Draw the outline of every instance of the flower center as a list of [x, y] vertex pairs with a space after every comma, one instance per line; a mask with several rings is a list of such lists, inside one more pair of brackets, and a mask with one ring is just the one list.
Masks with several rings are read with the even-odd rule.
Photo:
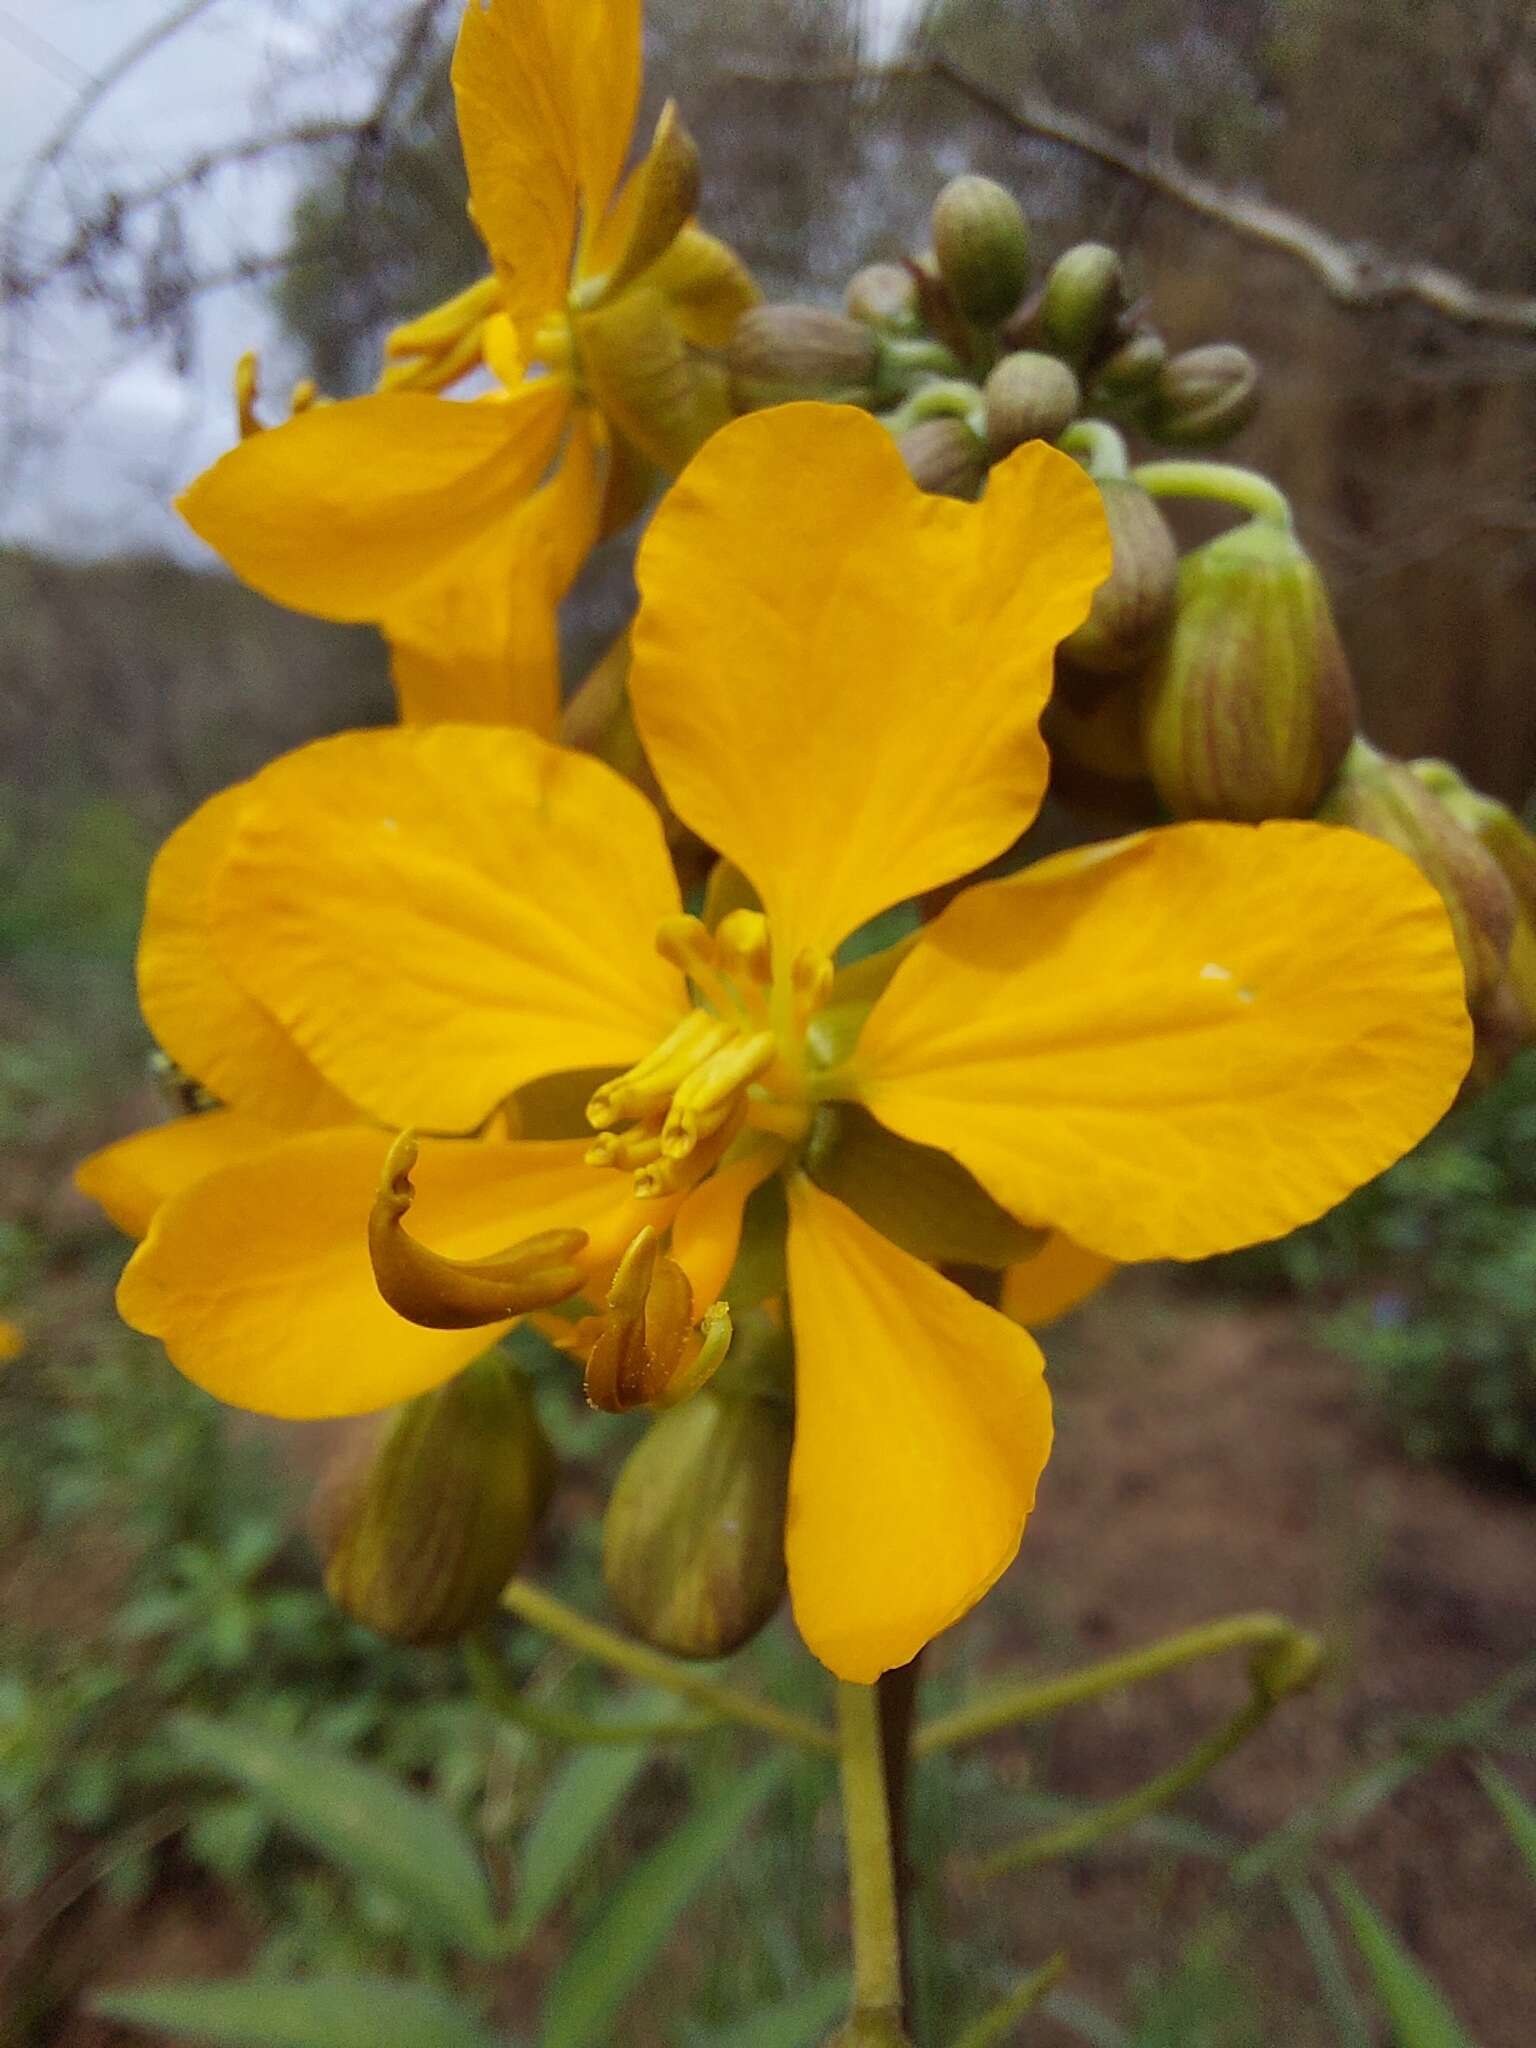
[[597, 1089], [587, 1107], [587, 1120], [600, 1134], [587, 1153], [587, 1162], [633, 1172], [637, 1197], [674, 1193], [702, 1181], [745, 1130], [768, 1132], [792, 1144], [804, 1136], [811, 1118], [805, 1068], [805, 1029], [830, 992], [833, 970], [829, 957], [806, 950], [776, 979], [767, 920], [760, 912], [741, 909], [728, 914], [713, 933], [694, 916], [668, 917], [657, 930], [656, 949], [686, 975], [696, 1004], [655, 1049], [628, 1071]]

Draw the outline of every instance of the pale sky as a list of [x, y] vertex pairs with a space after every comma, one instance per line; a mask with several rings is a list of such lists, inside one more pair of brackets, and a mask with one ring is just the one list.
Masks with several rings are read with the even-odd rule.
[[[143, 547], [208, 559], [169, 508], [169, 494], [228, 445], [232, 431], [228, 375], [245, 347], [266, 345], [274, 390], [284, 383], [283, 366], [272, 358], [274, 327], [258, 289], [245, 286], [204, 300], [198, 324], [199, 358], [188, 377], [177, 375], [166, 350], [115, 334], [96, 310], [55, 297], [31, 317], [24, 338], [28, 383], [18, 394], [8, 368], [0, 365], [0, 400], [20, 401], [47, 432], [0, 496], [0, 537], [88, 555]], [[343, 0], [212, 0], [206, 12], [137, 67], [104, 98], [68, 154], [69, 188], [91, 196], [115, 182], [132, 189], [174, 170], [199, 148], [257, 129], [263, 94], [289, 118], [350, 113], [348, 72], [335, 62], [334, 30]], [[14, 207], [29, 161], [51, 138], [81, 89], [168, 12], [167, 0], [0, 0], [0, 214]], [[278, 245], [293, 192], [293, 169], [273, 166], [234, 172], [190, 215], [202, 252], [211, 264], [235, 246]], [[56, 174], [37, 187], [23, 225], [22, 254], [62, 218], [64, 193]], [[920, 0], [869, 0], [877, 48], [890, 48]]]

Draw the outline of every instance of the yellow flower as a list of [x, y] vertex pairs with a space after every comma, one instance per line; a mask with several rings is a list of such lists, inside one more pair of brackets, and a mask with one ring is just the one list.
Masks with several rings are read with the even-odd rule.
[[[803, 405], [745, 418], [711, 439], [660, 508], [642, 547], [631, 691], [650, 761], [677, 813], [751, 881], [762, 910], [738, 907], [711, 930], [683, 913], [654, 809], [605, 767], [521, 732], [442, 726], [345, 735], [298, 751], [256, 777], [209, 884], [213, 940], [233, 980], [332, 1086], [382, 1124], [471, 1133], [520, 1085], [580, 1071], [596, 1138], [557, 1218], [486, 1145], [444, 1141], [420, 1165], [420, 1240], [457, 1251], [427, 1207], [481, 1221], [484, 1238], [610, 1213], [617, 1188], [664, 1231], [701, 1304], [723, 1287], [756, 1189], [754, 1231], [787, 1214], [787, 1290], [798, 1362], [787, 1546], [794, 1614], [811, 1648], [840, 1676], [867, 1682], [964, 1614], [1013, 1558], [1050, 1445], [1049, 1407], [1036, 1343], [818, 1183], [818, 1135], [828, 1120], [878, 1122], [1014, 1218], [1057, 1227], [1101, 1259], [1193, 1258], [1279, 1233], [1318, 1214], [1415, 1143], [1450, 1103], [1470, 1053], [1460, 968], [1440, 900], [1402, 856], [1360, 835], [1305, 823], [1177, 825], [969, 887], [911, 943], [837, 974], [834, 949], [876, 913], [993, 861], [1031, 822], [1048, 775], [1038, 728], [1056, 645], [1082, 618], [1108, 558], [1096, 493], [1073, 462], [1034, 443], [997, 466], [978, 505], [921, 495], [879, 424], [850, 409]], [[123, 1312], [227, 1400], [315, 1415], [396, 1398], [394, 1355], [356, 1337], [352, 1280], [366, 1209], [361, 1139], [345, 1131], [294, 1142], [282, 1175], [265, 1158], [234, 1167], [166, 1206], [123, 1280]]]
[[[721, 376], [692, 350], [721, 347], [756, 292], [732, 252], [691, 224], [698, 170], [691, 143], [668, 107], [647, 157], [618, 189], [641, 86], [641, 0], [472, 0], [463, 22], [452, 72], [474, 217], [492, 255], [493, 275], [392, 336], [382, 389], [366, 397], [307, 408], [282, 425], [250, 436], [193, 483], [178, 503], [186, 520], [246, 581], [283, 604], [333, 620], [380, 623], [389, 638], [403, 717], [517, 723], [551, 734], [559, 705], [554, 611], [600, 531], [633, 514], [636, 464], [675, 471], [727, 414]], [[496, 393], [462, 403], [435, 394], [482, 367], [501, 381]]]

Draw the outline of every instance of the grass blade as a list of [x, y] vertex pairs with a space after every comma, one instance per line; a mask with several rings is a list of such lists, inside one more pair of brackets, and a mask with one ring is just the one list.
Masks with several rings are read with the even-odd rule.
[[99, 2016], [184, 2041], [218, 2044], [218, 2048], [494, 2048], [490, 2038], [468, 2012], [438, 1993], [413, 1985], [362, 1977], [340, 1977], [291, 1982], [261, 1978], [160, 1986], [102, 1994], [92, 2004]]
[[1396, 2048], [1476, 2048], [1431, 1980], [1403, 1947], [1357, 1886], [1340, 1872], [1332, 1878], [1332, 1886], [1391, 2023]]

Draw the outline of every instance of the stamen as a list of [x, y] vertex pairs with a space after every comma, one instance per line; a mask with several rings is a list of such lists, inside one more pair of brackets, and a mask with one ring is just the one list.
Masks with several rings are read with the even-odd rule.
[[262, 431], [262, 423], [256, 413], [258, 394], [258, 358], [255, 351], [246, 351], [237, 359], [233, 382], [240, 438], [245, 441]]
[[698, 1065], [731, 1039], [731, 1027], [706, 1011], [694, 1009], [678, 1023], [659, 1046], [627, 1072], [598, 1088], [588, 1103], [586, 1117], [594, 1129], [604, 1130], [623, 1120], [642, 1117], [670, 1102], [674, 1090]]
[[661, 1149], [669, 1158], [684, 1158], [702, 1138], [720, 1127], [739, 1092], [766, 1070], [776, 1056], [777, 1044], [772, 1032], [760, 1032], [748, 1038], [733, 1040], [688, 1075], [675, 1090], [661, 1138]]
[[557, 1304], [580, 1292], [585, 1276], [576, 1256], [587, 1248], [588, 1234], [578, 1229], [556, 1229], [539, 1233], [485, 1259], [457, 1260], [431, 1250], [404, 1232], [403, 1219], [415, 1200], [411, 1176], [419, 1153], [414, 1133], [406, 1131], [390, 1147], [368, 1225], [369, 1252], [379, 1293], [388, 1305], [407, 1320], [434, 1329], [476, 1328]]
[[730, 912], [723, 918], [715, 934], [719, 960], [723, 970], [737, 981], [747, 980], [767, 987], [772, 975], [771, 941], [766, 917], [760, 912], [742, 908]]
[[694, 1329], [691, 1286], [682, 1267], [662, 1252], [659, 1234], [648, 1226], [637, 1234], [617, 1266], [602, 1315], [582, 1323], [573, 1334], [573, 1347], [586, 1355], [585, 1392], [592, 1407], [622, 1413], [639, 1406], [670, 1406], [704, 1384], [725, 1358], [731, 1335], [729, 1310], [722, 1302], [710, 1306]]
[[306, 377], [300, 379], [294, 384], [290, 400], [290, 416], [296, 416], [311, 409], [316, 404], [318, 397], [318, 386], [313, 378]]
[[418, 389], [436, 391], [447, 387], [476, 367], [481, 359], [484, 324], [500, 305], [500, 284], [492, 274], [389, 333], [384, 344], [386, 366], [377, 384], [379, 390]]

